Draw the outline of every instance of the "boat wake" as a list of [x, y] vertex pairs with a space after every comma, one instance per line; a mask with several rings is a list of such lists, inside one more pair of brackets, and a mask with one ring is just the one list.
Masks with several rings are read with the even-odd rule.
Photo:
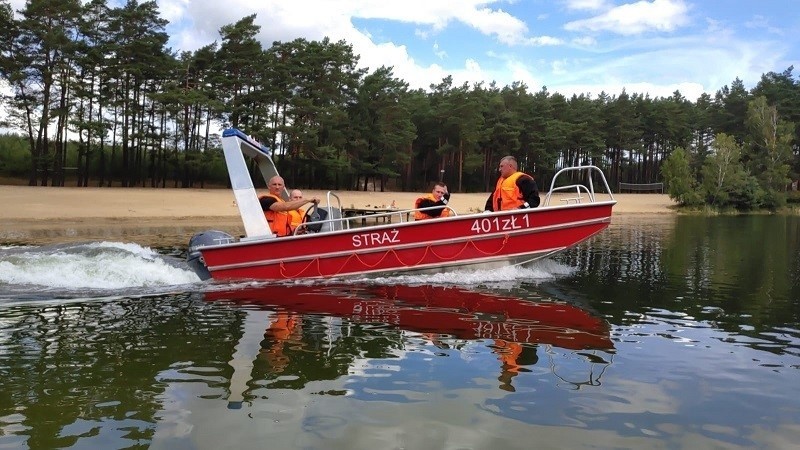
[[345, 278], [313, 279], [304, 279], [277, 281], [273, 280], [257, 280], [207, 281], [202, 288], [203, 292], [231, 291], [256, 289], [271, 286], [296, 286], [303, 287], [318, 286], [322, 289], [327, 287], [358, 286], [422, 286], [420, 285], [447, 287], [483, 288], [491, 290], [511, 290], [523, 284], [538, 284], [574, 274], [575, 268], [547, 259], [523, 265], [509, 266], [493, 269], [463, 269], [442, 273], [410, 275], [406, 274], [378, 277], [372, 276], [349, 276]]
[[504, 286], [508, 284], [515, 285], [524, 282], [538, 283], [574, 273], [573, 268], [548, 259], [544, 259], [523, 265], [504, 266], [492, 269], [463, 269], [447, 272], [419, 275], [403, 275], [365, 278], [361, 281], [380, 284], [406, 284], [410, 285], [421, 284], [471, 286], [487, 285], [492, 286]]
[[112, 242], [89, 242], [46, 246], [0, 247], [0, 300], [14, 300], [96, 298], [115, 296], [140, 296], [182, 291], [204, 291], [249, 289], [255, 286], [286, 285], [320, 286], [349, 284], [358, 285], [413, 285], [464, 286], [510, 289], [523, 283], [536, 284], [571, 274], [574, 268], [546, 259], [520, 266], [507, 266], [495, 269], [464, 269], [443, 273], [370, 277], [352, 276], [322, 280], [308, 280], [264, 281], [240, 280], [233, 282], [201, 282], [183, 259], [160, 254], [155, 250], [132, 243]]
[[67, 298], [115, 294], [130, 295], [164, 292], [164, 288], [200, 283], [197, 275], [189, 269], [182, 259], [161, 255], [155, 250], [132, 243], [110, 242], [90, 242], [49, 246], [7, 247], [0, 248], [0, 298], [41, 298], [44, 294], [51, 297], [55, 295]]

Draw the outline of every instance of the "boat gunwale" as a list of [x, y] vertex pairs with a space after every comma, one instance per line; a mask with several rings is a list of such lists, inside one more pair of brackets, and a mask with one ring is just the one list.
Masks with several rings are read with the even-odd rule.
[[[532, 213], [539, 214], [543, 212], [594, 207], [613, 206], [617, 203], [616, 199], [592, 202], [562, 205], [556, 205], [527, 209], [519, 209], [495, 212], [488, 214], [479, 213], [459, 215], [421, 221], [411, 221], [395, 223], [387, 223], [309, 234], [274, 237], [264, 236], [263, 239], [252, 237], [246, 240], [211, 245], [207, 245], [197, 248], [198, 251], [214, 250], [268, 244], [275, 242], [284, 242], [305, 239], [318, 239], [324, 237], [346, 234], [362, 234], [366, 232], [379, 231], [386, 229], [390, 229], [428, 226], [434, 224], [430, 221], [435, 220], [437, 224], [442, 223], [510, 215], [519, 215]], [[364, 218], [372, 218], [369, 216], [348, 217], [348, 220], [356, 220]], [[491, 236], [497, 233], [504, 234], [509, 234], [510, 232], [499, 231], [485, 234]], [[602, 218], [610, 222], [611, 214]], [[398, 210], [396, 214], [403, 214], [407, 210]], [[466, 240], [468, 237], [456, 237], [457, 240]], [[527, 227], [523, 231], [532, 229]], [[377, 251], [386, 247], [380, 247]]]

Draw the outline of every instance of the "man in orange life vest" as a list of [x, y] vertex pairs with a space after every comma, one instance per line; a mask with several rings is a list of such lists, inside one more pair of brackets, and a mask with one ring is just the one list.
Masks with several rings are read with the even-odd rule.
[[540, 203], [538, 188], [532, 176], [518, 171], [518, 167], [516, 159], [512, 156], [505, 156], [500, 160], [499, 167], [500, 176], [498, 180], [494, 191], [487, 200], [485, 205], [484, 212], [499, 211], [518, 209], [533, 208], [537, 207]]
[[[302, 207], [295, 210], [289, 211], [290, 219], [290, 229], [293, 231], [300, 226], [303, 222], [305, 218], [306, 214], [306, 210]], [[303, 199], [302, 191], [298, 189], [295, 189], [290, 192], [290, 200], [294, 201]], [[302, 230], [297, 233], [300, 233], [304, 230]]]
[[285, 186], [283, 178], [279, 176], [274, 176], [268, 182], [269, 193], [259, 197], [260, 203], [271, 230], [278, 236], [285, 236], [291, 234], [292, 232], [290, 211], [296, 210], [308, 203], [320, 203], [316, 197], [311, 199], [303, 199], [284, 201], [281, 195], [285, 191]]
[[450, 213], [449, 209], [444, 207], [448, 203], [450, 196], [446, 184], [442, 182], [437, 182], [434, 186], [431, 193], [423, 197], [418, 198], [415, 202], [415, 209], [427, 208], [431, 207], [441, 206], [441, 208], [432, 209], [423, 211], [415, 211], [415, 220], [421, 220], [442, 217], [448, 217]]

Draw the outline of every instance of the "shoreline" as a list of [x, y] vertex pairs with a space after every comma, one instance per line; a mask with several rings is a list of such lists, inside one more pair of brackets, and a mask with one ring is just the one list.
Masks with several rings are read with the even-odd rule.
[[[43, 245], [86, 241], [109, 240], [131, 242], [147, 246], [185, 246], [193, 233], [209, 229], [221, 229], [233, 234], [243, 234], [243, 229], [233, 194], [229, 189], [119, 188], [37, 187], [0, 185], [0, 196], [3, 200], [3, 206], [0, 210], [0, 244], [21, 245]], [[628, 216], [677, 215], [674, 202], [665, 194], [615, 194], [614, 218]], [[395, 203], [400, 209], [412, 207], [414, 202], [422, 193], [401, 192], [337, 191], [344, 208], [382, 208]], [[453, 193], [450, 204], [459, 215], [481, 212], [489, 193]], [[326, 191], [303, 190], [306, 197], [317, 196], [325, 201]], [[574, 193], [554, 196], [551, 205], [565, 197], [574, 197]], [[597, 194], [598, 200], [608, 199], [606, 194]]]

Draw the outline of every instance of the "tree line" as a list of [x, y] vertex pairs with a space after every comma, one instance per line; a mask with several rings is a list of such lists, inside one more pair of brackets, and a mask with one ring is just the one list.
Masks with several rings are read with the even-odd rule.
[[[347, 42], [297, 40], [264, 46], [256, 39], [260, 30], [252, 14], [219, 29], [219, 40], [191, 52], [177, 52], [167, 46], [166, 21], [160, 17], [157, 3], [131, 0], [119, 7], [110, 7], [105, 0], [29, 0], [16, 17], [6, 0], [0, 0], [0, 73], [12, 92], [1, 100], [9, 113], [6, 125], [21, 134], [26, 150], [26, 174], [29, 184], [64, 186], [69, 174], [79, 186], [194, 186], [225, 177], [218, 128], [236, 126], [268, 146], [289, 185], [313, 188], [419, 190], [442, 178], [454, 192], [487, 191], [494, 185], [498, 158], [508, 154], [516, 156], [522, 168], [545, 184], [560, 167], [589, 163], [601, 167], [612, 185], [666, 181], [671, 192], [687, 204], [712, 200], [722, 205], [743, 183], [731, 187], [718, 179], [715, 194], [708, 189], [722, 149], [734, 142], [739, 154], [727, 156], [727, 164], [740, 167], [739, 179], [752, 173], [760, 203], [768, 192], [778, 204], [800, 168], [800, 83], [789, 68], [781, 73], [766, 73], [751, 91], [738, 78], [712, 95], [704, 94], [692, 102], [676, 90], [669, 98], [633, 93], [565, 96], [542, 88], [535, 92], [519, 81], [502, 87], [495, 83], [455, 84], [450, 76], [426, 90], [412, 89], [387, 66], [371, 70], [358, 68], [359, 58]], [[684, 190], [697, 193], [698, 198], [681, 194]]]

